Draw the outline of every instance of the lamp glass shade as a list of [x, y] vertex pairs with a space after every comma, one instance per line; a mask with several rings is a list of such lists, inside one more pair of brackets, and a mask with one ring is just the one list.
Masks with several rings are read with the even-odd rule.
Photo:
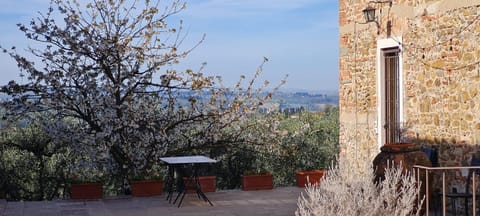
[[375, 8], [370, 6], [367, 7], [367, 8], [363, 10], [364, 15], [365, 19], [365, 20], [367, 23], [370, 22], [374, 22], [375, 20]]

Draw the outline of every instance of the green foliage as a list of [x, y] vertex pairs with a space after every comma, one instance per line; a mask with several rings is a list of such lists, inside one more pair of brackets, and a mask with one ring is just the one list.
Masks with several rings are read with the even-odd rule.
[[166, 170], [162, 166], [158, 165], [152, 165], [151, 168], [136, 174], [130, 179], [134, 180], [163, 180]]
[[263, 174], [267, 174], [270, 172], [268, 171], [264, 168], [255, 168], [257, 169], [253, 169], [244, 171], [243, 175], [254, 175]]
[[105, 181], [104, 172], [103, 172], [92, 165], [88, 165], [80, 168], [76, 167], [72, 169], [68, 169], [69, 176], [67, 180], [68, 183], [96, 183], [103, 182]]
[[338, 139], [339, 135], [338, 114], [338, 109], [333, 109], [326, 112], [312, 112], [304, 111], [296, 115], [291, 116], [287, 115], [283, 115], [279, 122], [278, 129], [282, 135], [276, 146], [273, 147], [269, 159], [271, 168], [274, 172], [275, 177], [274, 180], [276, 185], [292, 185], [295, 181], [294, 172], [300, 170], [309, 170], [325, 168], [333, 161], [338, 154], [339, 148], [339, 143]]
[[304, 113], [300, 116], [300, 120], [311, 126], [306, 129], [303, 136], [298, 137], [297, 144], [297, 150], [300, 156], [297, 159], [297, 168], [304, 170], [308, 170], [322, 168], [326, 168], [338, 153], [338, 141], [339, 133], [338, 110], [333, 110], [324, 114]]
[[40, 124], [30, 123], [24, 126], [4, 128], [1, 132], [0, 143], [0, 180], [0, 191], [5, 192], [6, 199], [13, 200], [38, 200], [51, 199], [61, 196], [67, 173], [66, 166], [70, 153], [63, 143], [55, 143]]
[[241, 185], [240, 178], [241, 174], [267, 172], [274, 174], [275, 185], [279, 186], [295, 185], [295, 171], [319, 169], [328, 167], [338, 154], [339, 148], [339, 142], [338, 109], [331, 109], [326, 112], [312, 112], [304, 111], [295, 115], [285, 115], [282, 113], [273, 113], [251, 116], [249, 130], [252, 130], [252, 134], [256, 136], [263, 137], [263, 143], [245, 143], [239, 144], [240, 148], [225, 150], [212, 155], [221, 155], [220, 160], [216, 168], [216, 173], [219, 178], [218, 185], [221, 188], [237, 188]]
[[252, 169], [256, 154], [252, 146], [246, 145], [242, 145], [237, 148], [227, 150], [225, 149], [222, 150], [218, 149], [213, 152], [213, 156], [217, 156], [220, 160], [215, 165], [215, 173], [217, 176], [217, 187], [224, 189], [232, 189], [240, 187], [241, 183], [241, 175], [247, 170]]
[[[193, 149], [191, 154], [206, 154], [219, 160], [213, 169], [207, 168], [201, 170], [207, 174], [213, 174], [217, 176], [217, 187], [224, 189], [238, 188], [241, 184], [241, 175], [249, 173], [273, 173], [276, 186], [293, 185], [295, 181], [295, 170], [325, 168], [338, 153], [338, 110], [325, 113], [315, 113], [303, 112], [297, 116], [286, 116], [280, 113], [258, 114], [250, 116], [248, 121], [250, 134], [262, 138], [263, 142], [256, 143], [240, 142], [233, 146], [219, 146], [213, 149]], [[68, 147], [72, 144], [52, 139], [44, 125], [31, 123], [27, 124], [10, 125], [3, 128], [0, 149], [0, 191], [5, 191], [7, 198], [11, 200], [35, 200], [52, 199], [56, 197], [62, 197], [69, 184], [75, 182], [101, 182], [105, 184], [106, 194], [113, 195], [120, 193], [123, 182], [121, 176], [112, 175], [103, 166], [102, 158], [85, 148], [80, 153]], [[151, 179], [162, 178], [165, 174], [165, 167], [153, 164], [144, 172], [138, 172], [132, 179]], [[41, 122], [39, 119], [31, 122]]]

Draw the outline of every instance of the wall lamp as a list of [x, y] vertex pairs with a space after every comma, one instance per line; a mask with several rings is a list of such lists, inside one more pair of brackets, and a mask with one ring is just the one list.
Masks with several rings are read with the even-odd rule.
[[[365, 21], [365, 23], [375, 22], [377, 24], [377, 28], [380, 29], [380, 22], [378, 21], [378, 17], [376, 17], [376, 7], [374, 7], [374, 5], [379, 4], [389, 4], [389, 7], [392, 7], [393, 1], [394, 0], [386, 0], [382, 1], [372, 1], [368, 2], [368, 4], [366, 8], [362, 11], [364, 15]], [[379, 34], [379, 29], [377, 33]]]

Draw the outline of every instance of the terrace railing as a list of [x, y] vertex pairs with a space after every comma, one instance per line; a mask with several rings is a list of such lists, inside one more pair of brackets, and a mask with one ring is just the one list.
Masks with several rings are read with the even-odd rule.
[[[447, 198], [454, 198], [452, 199], [463, 198], [472, 199], [472, 207], [471, 211], [474, 216], [478, 215], [476, 211], [477, 205], [477, 194], [480, 194], [477, 190], [477, 183], [476, 172], [480, 170], [480, 166], [468, 166], [446, 167], [430, 167], [415, 165], [413, 169], [416, 169], [417, 180], [421, 181], [426, 183], [426, 197], [425, 195], [426, 207], [425, 212], [427, 216], [431, 215], [431, 207], [434, 207], [433, 210], [438, 212], [440, 205], [442, 215], [447, 215]], [[465, 183], [465, 193], [457, 193], [457, 194], [447, 191], [447, 172], [456, 171], [467, 171], [467, 179]], [[432, 193], [433, 189], [438, 189], [432, 187], [432, 180], [441, 181], [441, 192], [437, 193]], [[440, 204], [436, 203], [431, 203], [432, 199], [431, 195], [437, 196], [442, 198]], [[425, 180], [420, 179], [420, 175], [421, 171], [425, 173]], [[468, 206], [466, 205], [465, 211], [468, 211]], [[470, 192], [470, 185], [470, 184], [472, 189]], [[436, 178], [436, 179], [429, 179], [431, 178]], [[437, 212], [434, 212], [436, 216]], [[440, 177], [442, 179], [438, 179]]]

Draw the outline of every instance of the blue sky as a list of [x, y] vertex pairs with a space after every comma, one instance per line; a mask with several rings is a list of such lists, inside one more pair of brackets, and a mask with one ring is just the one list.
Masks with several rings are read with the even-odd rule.
[[[186, 0], [187, 8], [175, 17], [183, 20], [184, 26], [188, 33], [186, 41], [183, 45], [187, 49], [206, 33], [206, 40], [179, 64], [178, 69], [190, 68], [195, 69], [199, 68], [203, 62], [207, 63], [203, 73], [211, 75], [218, 75], [222, 76], [226, 85], [233, 85], [242, 74], [251, 77], [262, 61], [264, 56], [271, 60], [265, 65], [260, 81], [268, 80], [273, 84], [277, 83], [288, 74], [287, 82], [283, 89], [301, 89], [313, 91], [332, 90], [338, 90], [338, 1], [334, 0]], [[2, 29], [0, 36], [0, 44], [6, 47], [15, 46], [26, 49], [28, 42], [23, 35], [16, 29], [16, 23], [27, 23], [40, 11], [44, 12], [48, 7], [48, 0], [2, 0], [0, 4], [0, 25]], [[6, 84], [10, 79], [19, 79], [15, 62], [6, 55], [1, 55], [0, 60], [2, 67], [2, 75], [0, 79], [0, 85]]]

